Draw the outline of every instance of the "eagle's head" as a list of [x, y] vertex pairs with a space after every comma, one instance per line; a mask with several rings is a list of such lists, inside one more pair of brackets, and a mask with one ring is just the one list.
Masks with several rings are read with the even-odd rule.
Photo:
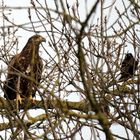
[[125, 57], [125, 59], [130, 60], [132, 57], [133, 59], [133, 57], [132, 53], [127, 53]]
[[46, 39], [40, 35], [33, 35], [33, 36], [29, 38], [29, 42], [33, 43], [33, 44], [38, 46], [39, 45], [41, 44], [39, 43], [46, 42]]

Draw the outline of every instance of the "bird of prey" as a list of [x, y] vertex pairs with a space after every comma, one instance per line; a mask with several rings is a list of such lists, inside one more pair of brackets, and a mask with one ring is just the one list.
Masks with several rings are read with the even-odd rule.
[[130, 78], [132, 78], [134, 74], [138, 67], [138, 62], [139, 64], [138, 60], [135, 59], [131, 53], [127, 53], [123, 61], [122, 62], [121, 67], [120, 71], [121, 69], [121, 75], [120, 80], [126, 81]]
[[42, 69], [43, 65], [41, 57], [39, 55], [39, 46], [41, 43], [47, 41], [42, 36], [38, 35], [33, 35], [35, 36], [30, 37], [27, 43], [23, 49], [20, 53], [12, 57], [12, 58], [8, 65], [8, 71], [6, 80], [4, 86], [4, 96], [6, 99], [13, 100], [15, 99], [19, 102], [17, 103], [22, 103], [22, 99], [32, 99], [35, 95], [36, 90], [37, 92], [37, 88], [41, 79]]

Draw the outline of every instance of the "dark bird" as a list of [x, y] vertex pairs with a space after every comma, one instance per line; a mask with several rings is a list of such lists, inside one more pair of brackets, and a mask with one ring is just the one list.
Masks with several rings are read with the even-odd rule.
[[121, 69], [121, 75], [120, 80], [126, 81], [127, 80], [133, 76], [138, 67], [138, 62], [139, 64], [138, 60], [135, 60], [135, 59], [131, 53], [127, 53], [123, 61], [122, 60]]
[[8, 71], [6, 80], [4, 86], [4, 97], [7, 99], [12, 100], [16, 99], [18, 102], [20, 104], [23, 98], [26, 99], [30, 98], [31, 100], [35, 95], [36, 90], [37, 92], [37, 88], [41, 79], [41, 77], [43, 65], [41, 57], [39, 55], [39, 46], [41, 43], [47, 41], [42, 36], [38, 35], [35, 35], [30, 38], [29, 39], [27, 43], [21, 52], [13, 57], [12, 58], [8, 65]]

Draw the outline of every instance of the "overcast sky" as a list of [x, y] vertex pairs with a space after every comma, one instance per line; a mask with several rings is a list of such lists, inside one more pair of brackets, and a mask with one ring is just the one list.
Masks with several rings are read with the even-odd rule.
[[[26, 10], [16, 10], [8, 11], [6, 9], [4, 13], [17, 25], [22, 24], [28, 22], [29, 22], [28, 15], [28, 11]], [[116, 6], [120, 11], [120, 13], [124, 9], [121, 1], [119, 0], [117, 0], [115, 5], [113, 8], [112, 9], [106, 8], [106, 10], [104, 10], [104, 15], [108, 16], [109, 22], [108, 26], [110, 26], [115, 20], [118, 16], [115, 10], [115, 7]], [[19, 36], [19, 48], [22, 49], [25, 44], [26, 43], [28, 38], [34, 34], [35, 33], [28, 32], [24, 30], [20, 29], [19, 29], [17, 33], [16, 31], [16, 35]], [[87, 9], [88, 12], [93, 4], [91, 3], [93, 2], [92, 0], [88, 0], [87, 3], [87, 8], [85, 5], [85, 0], [79, 0], [79, 8], [80, 16], [81, 20], [84, 20], [86, 16], [86, 10], [84, 9]], [[20, 1], [22, 0], [4, 0], [4, 5], [7, 6], [18, 6], [16, 7], [30, 6], [30, 0], [26, 0]], [[120, 128], [122, 127], [117, 127], [119, 126], [115, 124], [111, 127], [114, 133], [121, 135], [124, 137], [125, 133], [124, 134], [124, 129]], [[84, 136], [85, 140], [89, 140], [88, 135], [89, 137], [89, 132], [87, 128], [84, 128]], [[54, 1], [52, 0], [47, 0], [49, 7], [53, 9], [55, 7], [54, 5]], [[97, 11], [96, 15], [93, 20], [90, 21], [94, 22], [97, 22], [98, 17], [100, 17], [100, 11], [101, 10]], [[109, 6], [111, 4], [112, 0], [106, 0], [105, 7]], [[68, 0], [70, 5], [71, 6], [73, 6], [75, 4], [75, 0]], [[40, 33], [43, 35], [48, 39], [46, 35], [47, 34]], [[113, 13], [113, 15], [111, 14], [109, 17], [109, 12]], [[40, 0], [40, 2], [44, 2], [44, 0]], [[2, 27], [2, 21], [0, 24]], [[110, 30], [110, 34], [112, 33]], [[104, 138], [101, 139], [104, 140]], [[37, 16], [33, 17], [34, 18]], [[9, 24], [8, 22], [7, 25]], [[116, 27], [117, 29], [117, 24]], [[47, 46], [47, 43], [46, 44]]]

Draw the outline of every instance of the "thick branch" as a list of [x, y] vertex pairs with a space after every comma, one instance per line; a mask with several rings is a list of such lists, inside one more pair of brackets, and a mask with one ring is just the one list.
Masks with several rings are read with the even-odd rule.
[[[35, 100], [34, 99], [34, 103], [29, 102], [28, 105], [28, 109], [33, 109], [42, 108], [43, 110], [44, 106], [44, 103], [47, 103], [47, 108], [50, 109], [58, 108], [63, 109], [61, 108], [66, 109], [68, 109], [81, 111], [86, 113], [87, 112], [90, 110], [89, 103], [88, 105], [87, 101], [82, 101], [76, 102], [66, 101], [59, 99], [51, 99], [43, 101]], [[0, 97], [0, 109], [4, 109], [9, 108], [14, 109], [12, 108], [16, 107], [16, 101], [11, 101], [3, 99], [5, 98]], [[23, 103], [20, 107], [20, 109], [24, 109], [25, 107], [26, 105], [27, 107], [27, 102], [25, 101], [26, 103], [25, 104]]]

